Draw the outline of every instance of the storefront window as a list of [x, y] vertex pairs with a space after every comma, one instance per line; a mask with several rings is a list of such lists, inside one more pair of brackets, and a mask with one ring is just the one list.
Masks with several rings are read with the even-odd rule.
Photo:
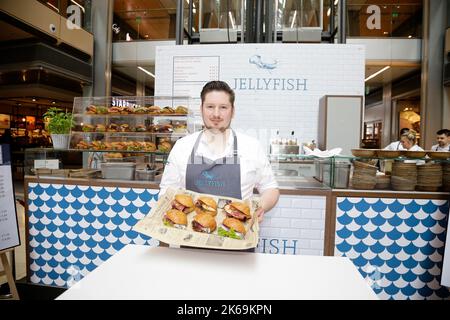
[[420, 97], [415, 97], [417, 98], [413, 98], [402, 100], [397, 100], [397, 108], [399, 112], [398, 118], [399, 120], [399, 128], [408, 128], [413, 130], [418, 133], [418, 144], [420, 141], [420, 122], [421, 118], [420, 113]]
[[213, 28], [212, 29], [218, 28], [227, 29], [242, 30], [242, 18], [241, 20], [242, 1], [240, 0], [227, 1], [227, 0], [219, 1], [221, 0], [200, 0], [201, 18], [201, 29]]
[[305, 28], [318, 27], [322, 28], [323, 24], [323, 10], [322, 5], [320, 0], [280, 0], [279, 2], [277, 15], [278, 15], [280, 23], [279, 26], [285, 29], [294, 28]]
[[[143, 0], [131, 3], [127, 1], [114, 1], [113, 41], [131, 41], [154, 40], [160, 40], [175, 39], [176, 29], [176, 1], [161, 1]], [[185, 0], [184, 6], [185, 10], [189, 7], [189, 1]], [[184, 15], [187, 16], [186, 10]]]
[[349, 0], [347, 7], [347, 15], [348, 37], [393, 37], [416, 38], [420, 38], [422, 31], [422, 1], [418, 0], [388, 1], [372, 1], [368, 2], [359, 0]]

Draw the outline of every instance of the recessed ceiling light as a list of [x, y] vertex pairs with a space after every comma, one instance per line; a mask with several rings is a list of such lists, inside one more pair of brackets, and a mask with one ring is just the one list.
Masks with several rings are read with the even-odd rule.
[[35, 102], [36, 102], [36, 98], [32, 98], [32, 101]]
[[56, 101], [52, 101], [52, 104], [56, 104]]

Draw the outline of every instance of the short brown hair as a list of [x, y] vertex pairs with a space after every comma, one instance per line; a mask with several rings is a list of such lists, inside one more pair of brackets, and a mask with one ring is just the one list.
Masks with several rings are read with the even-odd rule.
[[235, 94], [234, 92], [227, 83], [222, 81], [211, 81], [207, 83], [206, 83], [203, 88], [201, 92], [201, 97], [202, 105], [203, 105], [205, 98], [206, 94], [212, 91], [222, 91], [228, 94], [229, 96], [229, 101], [234, 108]]

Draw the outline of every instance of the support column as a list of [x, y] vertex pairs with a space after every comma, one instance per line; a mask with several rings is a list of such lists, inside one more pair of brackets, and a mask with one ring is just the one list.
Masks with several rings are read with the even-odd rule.
[[92, 92], [94, 96], [110, 96], [111, 94], [112, 45], [112, 34], [113, 12], [114, 0], [97, 0], [92, 2], [92, 6], [91, 10], [92, 14], [92, 30], [94, 37], [94, 63], [93, 88]]
[[[392, 142], [392, 137], [391, 139], [393, 127], [392, 119], [394, 118], [392, 112], [392, 87], [391, 83], [383, 84], [383, 94], [382, 98], [384, 113], [383, 126], [382, 131], [381, 144], [382, 148]], [[399, 136], [396, 132], [395, 137]]]
[[340, 0], [339, 5], [339, 19], [338, 38], [338, 43], [346, 43], [346, 25], [347, 21], [346, 15], [347, 17], [347, 11], [346, 0]]
[[422, 52], [422, 67], [421, 90], [421, 146], [425, 149], [430, 149], [435, 142], [436, 131], [442, 128], [444, 122], [443, 117], [448, 111], [444, 112], [444, 97], [443, 80], [444, 42], [445, 32], [447, 25], [447, 1], [433, 0], [424, 0], [423, 7], [423, 29]]
[[183, 5], [184, 0], [177, 0], [176, 22], [176, 45], [181, 45], [183, 44], [184, 32], [184, 18], [183, 20], [184, 12], [184, 3]]

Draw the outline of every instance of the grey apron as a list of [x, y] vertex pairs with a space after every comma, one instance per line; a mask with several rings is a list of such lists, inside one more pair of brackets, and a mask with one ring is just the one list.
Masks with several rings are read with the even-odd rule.
[[196, 192], [235, 198], [242, 199], [241, 190], [240, 164], [237, 151], [237, 137], [233, 130], [233, 156], [220, 158], [214, 161], [211, 160], [202, 156], [196, 156], [197, 149], [203, 132], [200, 133], [191, 152], [190, 159], [187, 165], [186, 174], [186, 189]]

